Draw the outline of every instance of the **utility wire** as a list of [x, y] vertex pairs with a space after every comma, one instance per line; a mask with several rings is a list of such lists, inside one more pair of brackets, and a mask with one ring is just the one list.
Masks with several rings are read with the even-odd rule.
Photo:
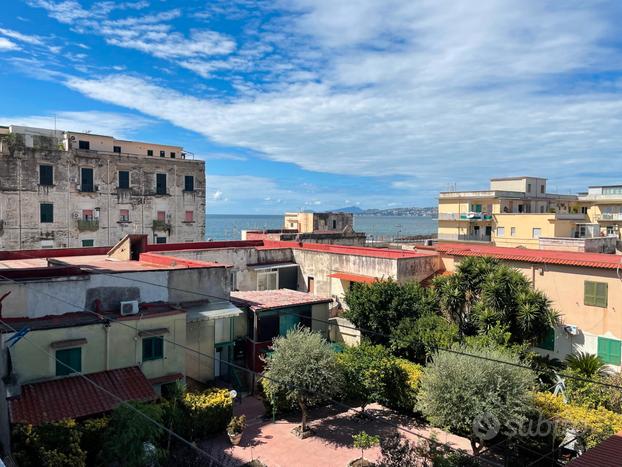
[[[219, 465], [223, 466], [225, 465], [207, 452], [196, 445], [154, 419], [115, 394], [100, 385], [91, 379], [82, 372], [77, 371], [66, 363], [62, 361], [46, 349], [24, 335], [20, 340], [24, 340], [53, 359], [74, 374], [80, 377], [96, 388], [114, 399], [122, 405], [130, 409], [169, 434]], [[18, 331], [2, 319], [0, 319], [0, 323], [5, 326], [13, 332]]]

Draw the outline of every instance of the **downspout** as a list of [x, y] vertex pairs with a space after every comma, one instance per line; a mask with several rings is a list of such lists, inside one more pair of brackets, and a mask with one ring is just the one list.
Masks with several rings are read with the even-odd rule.
[[19, 249], [22, 250], [22, 224], [21, 203], [21, 189], [22, 191], [21, 182], [21, 160], [22, 159], [18, 158], [18, 233], [19, 231], [18, 241]]
[[110, 329], [111, 325], [109, 321], [107, 321], [104, 326], [105, 334], [105, 369], [107, 372], [110, 368]]
[[107, 192], [108, 197], [107, 201], [107, 245], [111, 245], [110, 233], [111, 227], [110, 219], [111, 219], [110, 215], [111, 201], [111, 190], [110, 167], [110, 155], [107, 158], [107, 182], [108, 188]]
[[68, 157], [67, 162], [67, 204], [66, 208], [67, 236], [67, 247], [73, 246], [71, 244], [71, 225], [72, 211], [70, 201], [71, 184], [70, 175], [70, 162]]

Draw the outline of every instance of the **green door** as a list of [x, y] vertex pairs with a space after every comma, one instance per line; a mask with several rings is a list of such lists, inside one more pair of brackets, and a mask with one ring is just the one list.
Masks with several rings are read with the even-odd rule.
[[285, 336], [289, 330], [297, 326], [300, 321], [300, 317], [295, 314], [284, 312], [279, 315], [279, 336]]

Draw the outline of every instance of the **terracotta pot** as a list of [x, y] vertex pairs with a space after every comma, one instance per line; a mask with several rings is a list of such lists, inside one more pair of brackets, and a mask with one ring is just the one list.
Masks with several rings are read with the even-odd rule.
[[231, 433], [228, 433], [228, 436], [232, 445], [235, 446], [239, 445], [240, 442], [242, 437], [242, 433], [235, 434]]

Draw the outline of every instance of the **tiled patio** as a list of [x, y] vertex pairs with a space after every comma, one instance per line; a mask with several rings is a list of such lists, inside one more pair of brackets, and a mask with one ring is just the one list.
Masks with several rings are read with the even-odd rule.
[[[199, 446], [215, 455], [228, 466], [240, 465], [257, 458], [269, 467], [307, 467], [326, 466], [345, 467], [349, 461], [360, 457], [360, 450], [353, 448], [352, 435], [362, 431], [383, 437], [393, 434], [398, 430], [385, 422], [398, 425], [426, 437], [430, 437], [434, 431], [439, 442], [447, 443], [456, 448], [471, 452], [469, 440], [437, 430], [416, 426], [412, 420], [395, 414], [377, 405], [368, 406], [367, 410], [374, 418], [361, 420], [353, 417], [354, 411], [344, 412], [329, 408], [321, 408], [311, 412], [311, 425], [316, 435], [301, 441], [290, 432], [300, 422], [299, 418], [278, 419], [274, 422], [263, 418], [264, 408], [260, 400], [253, 397], [247, 397], [235, 409], [236, 415], [246, 414], [248, 424], [239, 446], [233, 447], [224, 435], [212, 440], [206, 441]], [[379, 457], [380, 451], [377, 447], [366, 451], [365, 456], [372, 461]], [[420, 440], [417, 436], [399, 430], [402, 436], [413, 441]]]

